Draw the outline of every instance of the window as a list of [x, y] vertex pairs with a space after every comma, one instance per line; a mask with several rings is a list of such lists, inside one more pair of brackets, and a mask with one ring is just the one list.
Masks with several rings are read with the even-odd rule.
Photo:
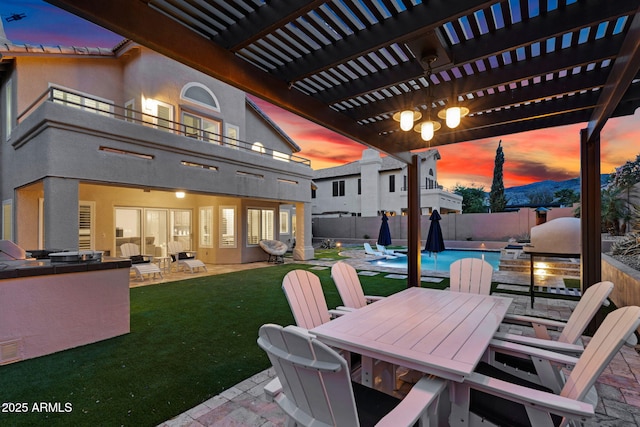
[[336, 197], [341, 196], [345, 196], [345, 183], [344, 179], [339, 181], [333, 181], [332, 186], [333, 184], [333, 196]]
[[111, 103], [105, 100], [100, 100], [93, 97], [89, 97], [82, 94], [73, 93], [60, 89], [54, 88], [52, 92], [54, 102], [74, 108], [82, 109], [102, 115], [111, 116], [112, 108]]
[[430, 176], [434, 176], [434, 172], [432, 168], [430, 168], [428, 172], [428, 173]]
[[289, 234], [289, 211], [285, 210], [284, 211], [280, 211], [279, 217], [280, 223], [279, 225], [280, 229], [280, 234]]
[[11, 134], [13, 125], [13, 96], [12, 81], [10, 78], [5, 85], [5, 139], [8, 140]]
[[184, 86], [181, 93], [181, 98], [188, 101], [215, 111], [220, 112], [219, 104], [215, 95], [209, 88], [199, 83], [191, 82]]
[[177, 241], [181, 242], [184, 250], [192, 250], [192, 210], [172, 210], [171, 213], [170, 219], [171, 241]]
[[2, 201], [2, 240], [12, 240], [13, 236], [13, 229], [12, 224], [13, 226], [12, 215], [12, 199]]
[[389, 178], [389, 192], [395, 192], [395, 175], [390, 175]]
[[277, 151], [274, 150], [272, 155], [275, 160], [278, 160], [288, 162], [290, 158], [290, 157], [288, 154]]
[[357, 183], [357, 194], [360, 195], [361, 195], [361, 178], [358, 178]]
[[148, 98], [149, 99], [143, 99], [143, 110], [145, 114], [143, 116], [143, 122], [161, 130], [168, 131], [173, 131], [173, 106], [163, 102]]
[[200, 247], [213, 247], [213, 209], [212, 205], [207, 207], [200, 207], [200, 216], [199, 223], [200, 231], [199, 235], [200, 243]]
[[94, 222], [95, 202], [88, 201], [79, 201], [79, 250], [92, 250], [94, 247], [94, 231], [93, 226]]
[[135, 102], [134, 100], [130, 100], [125, 103], [124, 108], [124, 120], [130, 122], [135, 122]]
[[236, 248], [235, 213], [235, 207], [228, 206], [226, 207], [220, 207], [220, 248]]
[[402, 190], [405, 191], [407, 191], [407, 186], [408, 184], [407, 179], [407, 175], [403, 175], [403, 186]]
[[182, 131], [186, 137], [190, 137], [208, 142], [219, 144], [221, 140], [220, 136], [221, 128], [221, 122], [217, 120], [198, 116], [194, 114], [186, 112], [182, 112]]
[[257, 152], [263, 154], [265, 153], [265, 149], [263, 144], [259, 142], [254, 142], [251, 148], [252, 151]]
[[312, 188], [311, 191], [311, 195], [312, 199], [315, 199], [317, 196], [317, 192], [316, 188]]
[[257, 245], [260, 240], [274, 240], [274, 217], [275, 213], [274, 210], [266, 209], [249, 208], [247, 215], [247, 245]]
[[236, 149], [238, 148], [238, 141], [240, 137], [239, 132], [239, 127], [234, 125], [229, 124], [225, 124], [225, 139], [224, 141], [225, 145], [229, 146]]

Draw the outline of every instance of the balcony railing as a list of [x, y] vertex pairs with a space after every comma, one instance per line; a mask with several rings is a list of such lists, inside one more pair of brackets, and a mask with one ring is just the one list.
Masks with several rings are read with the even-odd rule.
[[17, 117], [18, 124], [25, 119], [28, 115], [44, 102], [52, 102], [65, 105], [69, 107], [145, 126], [151, 127], [187, 137], [200, 140], [206, 143], [215, 144], [232, 149], [246, 151], [256, 155], [267, 156], [279, 161], [299, 163], [310, 167], [310, 160], [291, 154], [283, 153], [266, 147], [218, 133], [212, 132], [195, 126], [173, 121], [162, 117], [111, 103], [82, 94], [59, 88], [51, 87], [21, 113]]

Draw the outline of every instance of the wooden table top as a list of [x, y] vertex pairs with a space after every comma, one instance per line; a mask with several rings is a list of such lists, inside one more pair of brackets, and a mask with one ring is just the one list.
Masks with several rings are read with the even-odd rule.
[[319, 339], [329, 345], [402, 366], [456, 381], [461, 381], [474, 370], [512, 302], [511, 298], [454, 292], [413, 287], [333, 320], [311, 330]]

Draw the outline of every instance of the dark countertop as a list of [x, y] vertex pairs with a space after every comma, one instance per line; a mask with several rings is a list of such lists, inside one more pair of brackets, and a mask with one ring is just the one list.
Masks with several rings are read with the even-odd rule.
[[103, 258], [103, 261], [75, 262], [52, 262], [49, 260], [28, 260], [6, 261], [0, 261], [0, 279], [6, 279], [46, 275], [84, 272], [131, 267], [131, 261], [127, 259], [117, 258]]

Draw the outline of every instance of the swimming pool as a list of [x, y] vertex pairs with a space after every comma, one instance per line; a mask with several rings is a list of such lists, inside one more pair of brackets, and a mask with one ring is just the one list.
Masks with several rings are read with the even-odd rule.
[[[437, 265], [436, 263], [436, 255], [423, 252], [421, 256], [421, 270], [431, 270], [448, 272], [451, 263], [463, 258], [483, 258], [493, 266], [494, 270], [498, 270], [500, 255], [499, 251], [462, 250], [459, 249], [454, 249], [450, 250], [446, 250], [437, 254]], [[396, 268], [407, 268], [407, 261], [406, 257], [399, 257], [394, 259], [379, 259], [370, 261], [371, 264], [378, 266]]]

